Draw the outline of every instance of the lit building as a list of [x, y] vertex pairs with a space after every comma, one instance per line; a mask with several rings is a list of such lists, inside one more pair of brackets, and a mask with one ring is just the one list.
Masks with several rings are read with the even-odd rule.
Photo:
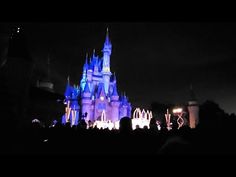
[[198, 126], [199, 120], [199, 106], [194, 93], [192, 87], [192, 85], [190, 89], [191, 93], [191, 97], [189, 101], [188, 102], [189, 121], [189, 127], [192, 128], [196, 128], [197, 124]]
[[[78, 124], [79, 118], [83, 118], [87, 121], [91, 121], [94, 122], [101, 119], [103, 113], [104, 115], [105, 113], [106, 121], [117, 122], [123, 117], [131, 117], [131, 105], [128, 100], [127, 96], [125, 94], [121, 95], [118, 94], [117, 86], [117, 82], [115, 74], [111, 72], [110, 67], [110, 58], [112, 51], [112, 45], [109, 38], [108, 30], [107, 28], [106, 38], [104, 44], [103, 51], [102, 49], [103, 55], [100, 59], [95, 53], [94, 49], [93, 54], [88, 62], [88, 56], [86, 56], [86, 60], [83, 69], [82, 77], [80, 82], [80, 86], [71, 86], [68, 78], [68, 81], [65, 93], [65, 103], [67, 104], [66, 113], [63, 117], [62, 122], [64, 123], [70, 121], [72, 125]], [[72, 111], [77, 112], [77, 114], [72, 114]], [[76, 115], [76, 117], [72, 116]]]

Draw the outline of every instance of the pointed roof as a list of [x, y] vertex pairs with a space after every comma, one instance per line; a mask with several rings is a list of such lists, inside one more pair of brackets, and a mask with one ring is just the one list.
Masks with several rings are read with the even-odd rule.
[[109, 30], [107, 26], [106, 32], [106, 36], [105, 43], [109, 43], [110, 42], [109, 39]]
[[114, 84], [113, 89], [112, 96], [119, 96], [117, 90], [117, 86], [115, 85]]
[[87, 81], [84, 89], [84, 93], [91, 93], [89, 87], [89, 86]]
[[88, 53], [86, 53], [86, 57], [84, 67], [83, 65], [83, 70], [87, 70], [89, 68], [88, 61]]
[[68, 74], [67, 80], [67, 84], [71, 83], [70, 82], [70, 76]]
[[104, 84], [102, 83], [98, 86], [101, 87], [99, 89], [100, 93], [99, 91], [99, 96], [105, 96], [106, 95], [105, 90]]
[[124, 92], [122, 100], [123, 104], [127, 104], [128, 102], [128, 100], [126, 96], [125, 92]]
[[114, 71], [113, 77], [113, 81], [116, 81], [116, 76]]
[[66, 89], [64, 93], [65, 98], [66, 97], [70, 97], [72, 93], [72, 91], [69, 80], [69, 75], [67, 79], [67, 84]]
[[95, 57], [96, 52], [94, 48], [93, 50], [93, 58], [95, 58]]
[[88, 69], [93, 70], [93, 65], [94, 67], [93, 63], [93, 60], [91, 60], [91, 57], [88, 65]]
[[106, 31], [106, 36], [104, 44], [104, 49], [107, 48], [111, 48], [111, 43], [109, 37], [109, 32], [108, 27]]

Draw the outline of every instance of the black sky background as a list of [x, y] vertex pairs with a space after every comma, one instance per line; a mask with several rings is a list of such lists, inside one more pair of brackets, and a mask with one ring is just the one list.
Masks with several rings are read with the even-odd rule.
[[119, 91], [125, 91], [133, 105], [148, 108], [151, 102], [155, 101], [166, 103], [183, 104], [189, 99], [189, 87], [192, 82], [192, 84], [200, 103], [208, 99], [216, 101], [228, 113], [236, 112], [236, 98], [235, 91], [236, 87], [235, 78], [236, 73], [235, 68], [236, 50], [236, 23], [232, 22], [171, 22], [139, 23], [127, 22], [105, 23], [96, 22], [92, 23], [25, 23], [24, 27], [27, 32], [29, 47], [36, 64], [35, 65], [34, 80], [44, 77], [46, 70], [47, 55], [50, 53], [51, 59], [51, 76], [55, 86], [55, 90], [60, 93], [64, 93], [67, 77], [69, 74], [72, 83], [79, 84], [85, 59], [86, 51], [91, 56], [93, 48], [102, 57], [101, 51], [105, 37], [106, 26], [108, 26], [113, 47], [111, 58], [111, 70], [116, 72]]

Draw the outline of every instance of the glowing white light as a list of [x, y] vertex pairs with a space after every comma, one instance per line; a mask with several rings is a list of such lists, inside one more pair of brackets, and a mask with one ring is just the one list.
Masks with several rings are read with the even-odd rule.
[[[77, 111], [75, 110], [70, 111], [72, 112], [72, 117], [71, 126], [75, 125], [76, 121], [75, 123], [76, 119], [76, 115]], [[75, 108], [74, 107], [74, 109], [75, 109]]]
[[131, 120], [132, 124], [132, 128], [133, 130], [136, 129], [137, 125], [140, 128], [145, 128], [143, 127], [147, 126], [149, 130], [150, 126], [150, 121], [152, 118], [152, 112], [148, 110], [146, 112], [143, 108], [142, 112], [140, 108], [136, 108], [133, 114], [133, 119]]
[[107, 125], [109, 130], [112, 130], [114, 127], [114, 123], [112, 123], [109, 119], [108, 124], [109, 125]]
[[116, 121], [114, 127], [115, 129], [119, 129], [119, 121]]
[[104, 98], [102, 95], [100, 98], [103, 102]]
[[101, 120], [102, 122], [106, 121], [106, 114], [105, 110], [103, 110], [101, 116]]
[[47, 139], [46, 139], [42, 142], [47, 142], [49, 140]]
[[173, 113], [181, 113], [183, 111], [182, 108], [175, 108], [177, 109], [173, 109]]
[[39, 123], [41, 122], [37, 119], [33, 119], [32, 122], [33, 123]]
[[102, 119], [101, 121], [99, 120], [95, 121], [92, 126], [94, 129], [95, 125], [98, 129], [104, 129], [108, 128], [110, 130], [115, 129], [119, 129], [119, 121], [114, 122], [110, 122], [112, 121], [110, 120], [107, 121]]
[[171, 114], [169, 114], [169, 110], [167, 108], [167, 114], [166, 112], [165, 117], [166, 121], [167, 129], [170, 130], [172, 129], [171, 124], [172, 126], [172, 122], [170, 122], [171, 116]]
[[161, 130], [161, 126], [159, 125], [157, 125], [158, 130], [160, 131]]
[[69, 118], [71, 113], [70, 102], [71, 101], [68, 101], [67, 106], [65, 109], [66, 114], [65, 112], [66, 118], [66, 122], [69, 122]]

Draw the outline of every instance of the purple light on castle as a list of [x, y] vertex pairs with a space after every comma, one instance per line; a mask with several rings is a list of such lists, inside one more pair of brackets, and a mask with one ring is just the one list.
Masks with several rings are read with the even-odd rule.
[[115, 74], [112, 73], [110, 69], [110, 58], [112, 51], [112, 45], [109, 36], [108, 30], [107, 28], [106, 36], [103, 49], [103, 56], [101, 57], [97, 56], [94, 49], [93, 54], [89, 59], [87, 54], [83, 68], [82, 77], [80, 82], [80, 86], [71, 86], [69, 79], [66, 87], [65, 96], [65, 100], [67, 104], [67, 108], [66, 111], [73, 110], [73, 114], [69, 114], [66, 112], [62, 119], [62, 123], [71, 122], [71, 125], [77, 125], [79, 118], [84, 118], [86, 122], [90, 121], [94, 122], [98, 120], [101, 120], [102, 114], [105, 114], [106, 120], [114, 123], [118, 121], [123, 117], [131, 117], [131, 111], [132, 107], [125, 94], [119, 96], [117, 89], [117, 82]]

